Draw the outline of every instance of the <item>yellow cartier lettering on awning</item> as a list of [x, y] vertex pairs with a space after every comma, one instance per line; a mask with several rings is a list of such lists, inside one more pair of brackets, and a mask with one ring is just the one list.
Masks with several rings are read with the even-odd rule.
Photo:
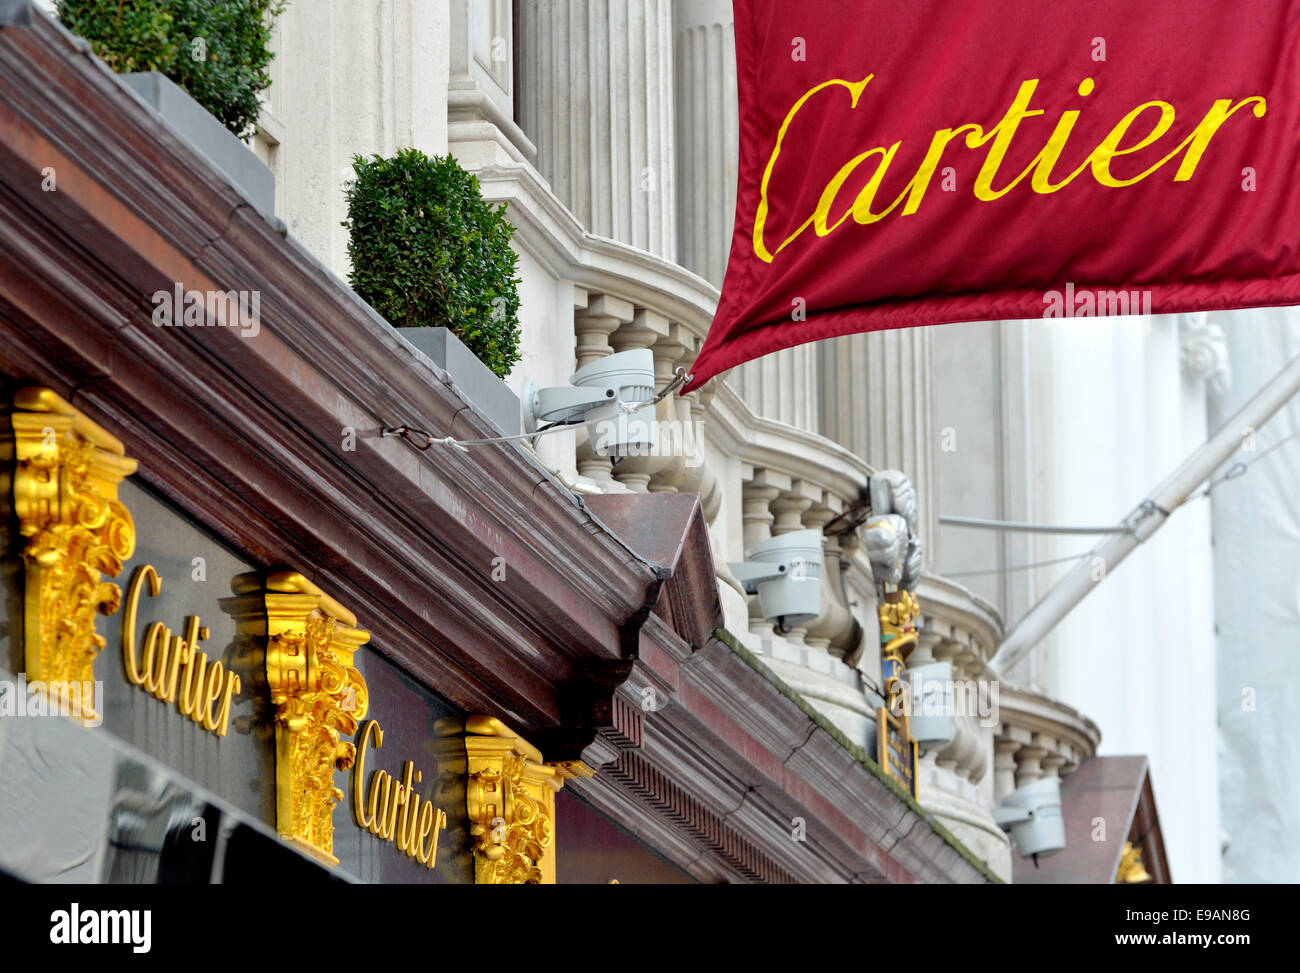
[[153, 622], [137, 639], [137, 626], [140, 600], [146, 585], [152, 598], [161, 593], [162, 579], [153, 565], [141, 565], [133, 573], [128, 589], [122, 623], [122, 657], [128, 681], [163, 702], [176, 702], [182, 715], [222, 738], [228, 730], [232, 697], [241, 690], [240, 676], [226, 670], [219, 660], [210, 660], [197, 646], [209, 636], [209, 628], [201, 625], [199, 616], [187, 616], [183, 635], [174, 635], [162, 622]]
[[358, 825], [383, 840], [394, 843], [398, 850], [431, 869], [435, 868], [439, 833], [447, 827], [447, 814], [429, 802], [423, 801], [413, 787], [421, 782], [422, 776], [410, 760], [404, 762], [400, 781], [383, 770], [376, 770], [371, 778], [368, 794], [363, 791], [366, 761], [372, 742], [375, 750], [382, 748], [383, 732], [377, 721], [371, 720], [366, 722], [361, 731], [352, 778], [352, 800], [354, 819]]

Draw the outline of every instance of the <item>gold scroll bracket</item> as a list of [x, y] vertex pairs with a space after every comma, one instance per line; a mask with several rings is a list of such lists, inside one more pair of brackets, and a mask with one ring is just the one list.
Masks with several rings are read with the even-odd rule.
[[93, 663], [107, 642], [95, 630], [95, 614], [114, 615], [122, 601], [120, 587], [102, 576], [116, 577], [135, 549], [135, 527], [129, 511], [118, 501], [118, 484], [137, 469], [137, 461], [127, 457], [122, 443], [48, 388], [27, 387], [16, 391], [9, 417], [12, 430], [11, 480], [8, 486], [20, 534], [26, 540], [21, 552], [25, 574], [23, 624], [25, 674], [30, 687], [42, 686], [60, 712], [96, 725]]
[[439, 721], [436, 750], [445, 799], [463, 783], [476, 884], [554, 884], [556, 880], [555, 796], [567, 778], [592, 776], [592, 771], [579, 761], [545, 764], [540, 752], [499, 720], [488, 716], [473, 716]]
[[355, 745], [349, 740], [368, 711], [368, 692], [364, 678], [353, 664], [356, 650], [370, 640], [369, 633], [358, 628], [356, 617], [299, 573], [285, 571], [268, 574], [250, 573], [237, 576], [231, 583], [237, 597], [223, 600], [223, 608], [237, 619], [240, 634], [264, 640], [266, 685], [270, 699], [276, 734], [276, 822], [282, 839], [328, 865], [338, 864], [333, 852], [333, 812], [344, 793], [332, 783], [335, 772], [350, 769], [355, 759]]

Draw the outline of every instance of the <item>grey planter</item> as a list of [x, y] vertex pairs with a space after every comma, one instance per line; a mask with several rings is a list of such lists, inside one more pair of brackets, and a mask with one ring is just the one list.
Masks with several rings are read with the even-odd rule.
[[259, 210], [270, 219], [275, 219], [275, 186], [273, 174], [247, 146], [227, 130], [224, 125], [170, 79], [158, 72], [141, 72], [117, 75], [123, 83], [162, 116], [163, 120], [183, 139], [194, 148]]
[[459, 393], [503, 435], [518, 435], [521, 431], [521, 412], [519, 399], [497, 375], [477, 358], [449, 329], [440, 327], [400, 327], [395, 330], [415, 348], [449, 374]]

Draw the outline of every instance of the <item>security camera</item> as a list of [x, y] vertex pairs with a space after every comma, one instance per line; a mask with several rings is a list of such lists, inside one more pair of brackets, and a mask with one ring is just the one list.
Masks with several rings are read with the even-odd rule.
[[747, 552], [747, 561], [729, 563], [728, 567], [747, 593], [758, 595], [763, 616], [773, 622], [785, 633], [792, 626], [805, 623], [817, 617], [821, 609], [822, 534], [818, 529], [807, 529], [777, 535]]
[[908, 667], [911, 684], [911, 711], [909, 715], [909, 733], [924, 748], [933, 749], [951, 742], [954, 737], [954, 713], [956, 701], [954, 693], [952, 664], [946, 661]]
[[1064, 822], [1062, 814], [1059, 779], [1053, 777], [1041, 779], [1018, 789], [1007, 795], [992, 811], [995, 822], [1004, 830], [1009, 831], [1020, 855], [1033, 858], [1036, 867], [1038, 856], [1050, 854], [1063, 849], [1066, 845]]
[[568, 386], [538, 388], [531, 378], [525, 383], [522, 400], [524, 430], [529, 433], [540, 432], [541, 423], [575, 424], [585, 421], [593, 449], [598, 455], [618, 457], [650, 453], [655, 445], [655, 411], [652, 402], [655, 396], [654, 359], [650, 349], [636, 349], [610, 355], [584, 366], [573, 375]]

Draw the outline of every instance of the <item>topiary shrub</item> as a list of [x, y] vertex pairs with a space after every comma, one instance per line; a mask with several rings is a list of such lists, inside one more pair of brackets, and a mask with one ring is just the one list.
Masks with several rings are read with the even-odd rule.
[[391, 158], [355, 156], [353, 163], [356, 178], [346, 185], [348, 217], [342, 225], [349, 229], [350, 282], [355, 291], [395, 327], [446, 326], [498, 376], [505, 377], [519, 360], [517, 256], [508, 245], [514, 230], [504, 217], [504, 206], [494, 208], [483, 200], [477, 179], [449, 156], [432, 158], [410, 147]]
[[275, 18], [282, 12], [288, 0], [59, 0], [58, 15], [66, 28], [88, 40], [96, 54], [117, 72], [158, 71], [173, 80], [240, 139], [250, 135], [259, 113], [258, 95], [270, 85], [269, 66], [273, 58], [269, 48]]

